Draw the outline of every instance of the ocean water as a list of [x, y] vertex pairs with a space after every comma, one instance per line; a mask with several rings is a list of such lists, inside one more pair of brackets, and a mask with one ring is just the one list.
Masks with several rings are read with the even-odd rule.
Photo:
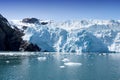
[[28, 52], [22, 53], [14, 52], [10, 52], [6, 53], [2, 52], [0, 54], [0, 80], [120, 80], [120, 54], [118, 53], [109, 53], [111, 54], [105, 53], [101, 54], [95, 53], [85, 53], [81, 54], [69, 53], [42, 53]]

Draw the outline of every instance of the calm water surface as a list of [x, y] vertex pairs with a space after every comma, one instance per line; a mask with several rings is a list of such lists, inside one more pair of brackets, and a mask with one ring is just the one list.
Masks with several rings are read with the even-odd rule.
[[[33, 53], [22, 53], [22, 56], [21, 53], [6, 53], [6, 56], [3, 52], [0, 56], [0, 80], [120, 80], [120, 54], [94, 54], [96, 53], [92, 54], [66, 54], [60, 53], [62, 54], [56, 53], [35, 53], [31, 52]], [[14, 55], [15, 54], [17, 55]]]

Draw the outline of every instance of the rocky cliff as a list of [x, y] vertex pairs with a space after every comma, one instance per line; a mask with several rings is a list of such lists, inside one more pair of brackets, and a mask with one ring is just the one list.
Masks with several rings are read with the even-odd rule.
[[0, 51], [40, 51], [40, 48], [36, 45], [23, 40], [21, 37], [25, 34], [20, 30], [14, 27], [15, 28], [11, 28], [11, 26], [6, 18], [4, 18], [0, 13]]

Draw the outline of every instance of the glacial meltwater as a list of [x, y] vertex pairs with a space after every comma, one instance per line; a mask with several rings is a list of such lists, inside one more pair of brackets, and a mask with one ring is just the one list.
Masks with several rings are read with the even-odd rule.
[[29, 52], [24, 52], [20, 53], [16, 52], [10, 52], [4, 53], [6, 52], [1, 52], [0, 55], [0, 80], [120, 80], [120, 54], [118, 53], [105, 53], [101, 54], [95, 53], [85, 53], [81, 54], [69, 53], [47, 53]]

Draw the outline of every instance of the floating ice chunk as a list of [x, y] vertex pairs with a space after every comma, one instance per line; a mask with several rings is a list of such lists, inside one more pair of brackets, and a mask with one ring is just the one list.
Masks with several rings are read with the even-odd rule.
[[106, 53], [101, 53], [97, 55], [101, 56], [106, 56], [108, 54]]
[[69, 62], [70, 60], [66, 58], [65, 58], [61, 61], [65, 62]]
[[65, 66], [60, 66], [60, 68], [65, 68]]
[[82, 64], [81, 63], [71, 62], [66, 62], [68, 63], [64, 63], [64, 65], [69, 66], [81, 66]]
[[36, 58], [40, 61], [45, 61], [46, 59], [46, 57], [38, 57]]
[[17, 66], [14, 65], [13, 67], [15, 68]]
[[13, 53], [9, 53], [10, 57], [11, 56], [15, 55]]
[[51, 54], [48, 52], [44, 52], [44, 54], [49, 55], [47, 54]]
[[10, 63], [11, 62], [7, 60], [6, 63]]

